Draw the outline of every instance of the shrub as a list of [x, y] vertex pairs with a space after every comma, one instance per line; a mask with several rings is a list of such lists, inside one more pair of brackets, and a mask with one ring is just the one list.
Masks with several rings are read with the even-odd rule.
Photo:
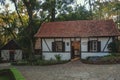
[[80, 60], [84, 63], [95, 64], [113, 64], [120, 63], [120, 55], [116, 56], [117, 55], [113, 56], [115, 55], [106, 55], [108, 56], [96, 57], [89, 57], [86, 59], [84, 59]]
[[55, 57], [57, 61], [61, 61], [61, 56], [62, 55], [58, 54], [56, 55], [55, 56]]
[[120, 42], [117, 40], [112, 41], [114, 42], [109, 43], [107, 49], [108, 47], [108, 49], [112, 55], [117, 55], [114, 53], [118, 53], [119, 52]]
[[100, 59], [102, 57], [98, 56], [89, 56], [91, 57], [87, 57], [86, 59], [91, 61], [95, 61]]
[[15, 65], [28, 65], [30, 63], [26, 60], [22, 60], [20, 61], [13, 62], [10, 64]]

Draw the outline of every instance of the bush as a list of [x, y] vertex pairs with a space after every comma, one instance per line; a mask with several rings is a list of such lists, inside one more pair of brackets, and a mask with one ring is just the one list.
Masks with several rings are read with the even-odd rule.
[[57, 61], [61, 61], [61, 56], [62, 55], [58, 54], [56, 55], [55, 56], [55, 57]]
[[51, 65], [60, 64], [67, 63], [69, 61], [67, 60], [61, 60], [61, 58], [59, 58], [56, 60], [51, 59], [49, 60], [45, 60], [40, 58], [36, 58], [32, 63], [34, 64], [29, 63], [29, 61], [25, 60], [14, 62], [13, 61], [12, 65], [42, 65], [40, 66], [47, 65]]
[[112, 55], [116, 55], [114, 54], [119, 52], [120, 42], [120, 41], [116, 40], [112, 41], [114, 42], [109, 43], [107, 49], [108, 47], [108, 49]]
[[86, 59], [84, 59], [80, 60], [84, 63], [97, 64], [113, 64], [120, 63], [120, 55], [116, 56], [117, 55], [113, 56], [115, 55], [106, 55], [108, 56], [98, 57], [89, 57]]
[[13, 62], [10, 64], [15, 65], [28, 65], [30, 63], [26, 60], [22, 60], [20, 61]]
[[87, 60], [94, 61], [98, 60], [102, 57], [98, 56], [90, 56], [92, 57], [87, 57]]

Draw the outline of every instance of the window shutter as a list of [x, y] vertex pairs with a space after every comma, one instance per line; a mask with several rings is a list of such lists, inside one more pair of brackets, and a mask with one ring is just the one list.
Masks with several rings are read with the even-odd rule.
[[52, 42], [52, 51], [55, 52], [55, 42]]
[[90, 52], [90, 41], [88, 41], [88, 52]]
[[65, 42], [63, 42], [62, 45], [62, 51], [65, 52]]
[[97, 52], [100, 52], [101, 50], [101, 42], [99, 40], [97, 43]]

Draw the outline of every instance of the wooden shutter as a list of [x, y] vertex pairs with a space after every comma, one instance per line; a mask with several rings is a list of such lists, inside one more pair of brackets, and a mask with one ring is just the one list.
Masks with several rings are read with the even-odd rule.
[[99, 40], [97, 43], [97, 52], [100, 52], [101, 50], [101, 42]]
[[92, 41], [88, 41], [88, 52], [90, 52], [90, 42]]
[[52, 51], [55, 52], [55, 42], [52, 42]]
[[62, 51], [65, 52], [65, 42], [62, 42]]

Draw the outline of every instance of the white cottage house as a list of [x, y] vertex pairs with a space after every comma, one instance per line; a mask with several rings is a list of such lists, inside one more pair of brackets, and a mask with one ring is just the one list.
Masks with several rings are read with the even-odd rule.
[[4, 45], [1, 49], [1, 56], [3, 59], [3, 60], [7, 61], [11, 61], [22, 60], [22, 50], [14, 40], [9, 41], [6, 45]]
[[84, 59], [90, 56], [101, 56], [108, 55], [109, 53], [107, 47], [110, 42], [111, 42], [120, 35], [120, 34], [113, 20], [79, 20], [77, 21], [69, 21], [57, 22], [53, 22], [43, 23], [38, 31], [35, 35], [36, 38], [39, 39], [40, 39], [41, 46], [42, 54], [45, 58], [47, 60], [52, 59], [50, 58], [55, 59], [55, 55], [60, 54], [63, 61], [64, 60], [68, 60], [72, 59], [76, 57], [80, 57], [80, 58]]

